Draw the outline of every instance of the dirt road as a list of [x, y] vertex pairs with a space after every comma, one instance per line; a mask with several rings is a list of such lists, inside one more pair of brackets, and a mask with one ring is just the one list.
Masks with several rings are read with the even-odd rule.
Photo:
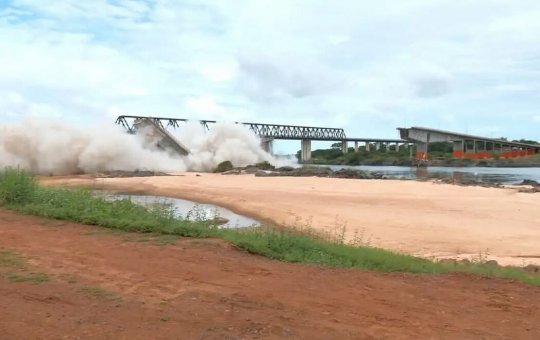
[[517, 193], [517, 190], [436, 184], [429, 182], [377, 180], [351, 180], [347, 179], [235, 176], [185, 173], [181, 176], [140, 178], [115, 178], [94, 180], [90, 178], [44, 178], [46, 182], [55, 184], [70, 183], [98, 184], [122, 190], [141, 190], [148, 193], [171, 196], [218, 204], [238, 212], [283, 224], [309, 223], [312, 227], [332, 232], [336, 226], [346, 225], [348, 238], [352, 238], [356, 229], [364, 235], [365, 241], [373, 245], [425, 257], [443, 258], [447, 257], [470, 258], [483, 254], [505, 265], [540, 264], [540, 194]]
[[[283, 263], [244, 253], [221, 241], [194, 239], [173, 239], [137, 234], [115, 233], [99, 228], [19, 215], [0, 209], [0, 339], [263, 339], [267, 338], [312, 339], [540, 339], [540, 288], [501, 280], [462, 275], [437, 276], [375, 273], [357, 270], [344, 270]], [[11, 282], [15, 273], [23, 277], [29, 273], [42, 274], [49, 282]], [[22, 256], [27, 263], [22, 269], [11, 265], [6, 256]]]

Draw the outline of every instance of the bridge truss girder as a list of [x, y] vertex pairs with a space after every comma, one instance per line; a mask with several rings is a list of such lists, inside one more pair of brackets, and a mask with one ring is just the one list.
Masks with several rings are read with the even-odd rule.
[[[295, 140], [317, 140], [340, 141], [347, 138], [343, 129], [339, 128], [316, 127], [257, 123], [245, 123], [235, 122], [235, 124], [241, 124], [247, 127], [257, 135], [264, 138]], [[117, 118], [116, 124], [123, 126], [129, 133], [135, 133], [136, 128], [134, 124], [138, 120], [146, 118], [151, 119], [159, 125], [164, 128], [170, 127], [175, 128], [179, 128], [181, 123], [189, 122], [189, 119], [176, 118], [133, 116], [122, 115]], [[209, 125], [217, 123], [213, 120], [199, 120], [198, 122], [207, 130], [209, 130]]]

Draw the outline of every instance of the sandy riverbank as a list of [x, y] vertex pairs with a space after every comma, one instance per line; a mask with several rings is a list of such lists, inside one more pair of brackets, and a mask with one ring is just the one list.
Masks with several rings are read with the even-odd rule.
[[53, 184], [99, 184], [113, 189], [136, 191], [176, 197], [217, 204], [244, 214], [286, 225], [309, 224], [315, 228], [333, 232], [336, 227], [346, 225], [348, 239], [354, 238], [355, 229], [362, 234], [364, 242], [368, 242], [372, 245], [425, 257], [451, 257], [468, 258], [487, 252], [488, 258], [497, 260], [502, 264], [540, 264], [540, 195], [521, 193], [511, 189], [465, 187], [427, 182], [382, 180], [355, 180], [307, 177], [303, 178], [276, 177], [264, 178], [246, 175], [232, 176], [187, 173], [171, 177], [122, 178], [93, 179], [87, 177], [77, 178], [42, 178], [41, 182]]

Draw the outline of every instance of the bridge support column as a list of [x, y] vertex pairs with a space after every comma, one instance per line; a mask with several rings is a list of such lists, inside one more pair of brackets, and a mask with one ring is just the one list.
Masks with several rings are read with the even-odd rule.
[[307, 139], [301, 141], [301, 162], [310, 162], [311, 160], [311, 140]]
[[354, 146], [355, 152], [359, 152], [359, 142], [357, 141], [356, 140]]
[[428, 159], [428, 143], [421, 142], [417, 142], [416, 145], [417, 146], [416, 157], [419, 160]]
[[465, 145], [464, 140], [460, 140], [462, 141], [454, 141], [453, 144], [453, 158], [464, 158], [465, 154], [465, 150], [464, 149]]
[[381, 148], [381, 143], [379, 142], [378, 141], [375, 145], [376, 152], [377, 150], [378, 152]]
[[261, 142], [261, 146], [264, 151], [270, 154], [273, 154], [273, 139], [262, 139]]
[[342, 153], [345, 154], [348, 152], [348, 142], [344, 140], [343, 142], [342, 140]]
[[370, 151], [370, 144], [371, 143], [367, 142], [365, 144], [365, 151], [368, 152]]

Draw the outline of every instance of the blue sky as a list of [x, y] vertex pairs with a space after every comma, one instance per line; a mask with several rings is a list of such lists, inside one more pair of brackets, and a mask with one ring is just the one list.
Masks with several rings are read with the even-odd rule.
[[0, 0], [0, 121], [13, 121], [27, 115], [63, 118], [77, 122], [108, 120], [121, 113], [156, 114], [179, 117], [345, 127], [350, 137], [397, 137], [396, 127], [418, 125], [496, 137], [540, 139], [540, 0], [479, 0], [471, 1], [439, 0], [384, 0], [372, 1], [342, 0], [201, 0], [197, 1], [153, 0]]

